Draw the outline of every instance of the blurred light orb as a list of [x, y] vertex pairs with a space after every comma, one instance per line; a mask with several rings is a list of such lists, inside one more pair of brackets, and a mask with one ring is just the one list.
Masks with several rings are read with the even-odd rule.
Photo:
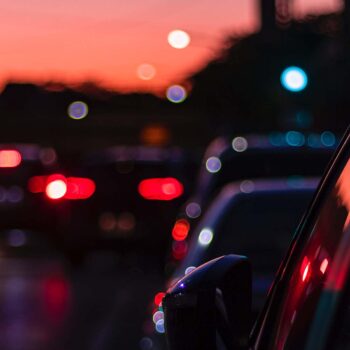
[[189, 274], [191, 272], [197, 268], [194, 266], [190, 266], [188, 267], [187, 267], [185, 271], [185, 275]]
[[198, 239], [199, 244], [203, 246], [206, 246], [210, 244], [213, 238], [213, 231], [209, 228], [203, 228], [200, 233]]
[[156, 74], [156, 70], [154, 66], [150, 64], [145, 63], [138, 66], [137, 71], [137, 76], [142, 80], [146, 80], [144, 81], [150, 80], [154, 78]]
[[163, 311], [156, 311], [153, 315], [152, 319], [155, 324], [161, 320], [164, 320], [164, 315]]
[[276, 133], [271, 133], [268, 138], [271, 145], [278, 147], [285, 145], [285, 139], [284, 134], [279, 132], [274, 132]]
[[175, 103], [179, 103], [183, 102], [186, 98], [187, 97], [187, 93], [184, 87], [180, 85], [173, 85], [169, 87], [166, 92], [166, 96], [169, 101]]
[[249, 180], [245, 180], [241, 182], [240, 187], [240, 191], [244, 193], [250, 193], [254, 191], [255, 187], [255, 185], [253, 181]]
[[117, 222], [116, 218], [114, 214], [110, 212], [105, 212], [101, 214], [99, 218], [99, 226], [101, 230], [106, 231], [112, 231], [116, 228], [117, 224]]
[[242, 137], [238, 136], [240, 137], [235, 137], [232, 142], [232, 148], [237, 152], [242, 152], [246, 151], [248, 147], [248, 143], [246, 139], [247, 138]]
[[6, 194], [6, 199], [11, 203], [18, 203], [22, 201], [24, 197], [23, 189], [18, 186], [11, 186], [8, 190]]
[[308, 78], [306, 72], [302, 69], [298, 67], [294, 66], [293, 66], [286, 68], [282, 73], [280, 78], [282, 86], [287, 90], [293, 92], [299, 92], [305, 89], [308, 83]]
[[85, 118], [88, 114], [88, 108], [87, 104], [81, 101], [76, 101], [72, 103], [71, 103], [68, 108], [68, 113], [69, 117], [73, 119], [78, 120]]
[[187, 47], [190, 43], [191, 39], [189, 34], [186, 32], [182, 30], [172, 30], [168, 35], [168, 42], [170, 46], [176, 49], [183, 49]]
[[140, 340], [139, 345], [141, 350], [151, 350], [153, 347], [153, 342], [149, 337], [145, 337]]
[[16, 229], [12, 230], [11, 229], [8, 233], [7, 240], [9, 245], [13, 247], [20, 247], [26, 244], [27, 240], [26, 234], [24, 231]]
[[286, 141], [289, 146], [298, 147], [300, 147], [304, 145], [305, 143], [305, 137], [301, 132], [295, 131], [290, 131], [286, 133]]
[[59, 199], [64, 197], [67, 191], [67, 185], [65, 182], [65, 181], [58, 179], [59, 180], [55, 180], [49, 183], [46, 188], [46, 195], [51, 199]]
[[212, 173], [216, 173], [220, 171], [222, 165], [221, 160], [217, 157], [213, 156], [213, 157], [208, 158], [206, 162], [206, 168], [208, 172]]
[[326, 131], [321, 134], [321, 141], [323, 145], [327, 147], [331, 147], [335, 145], [336, 143], [336, 139], [335, 135], [331, 132], [330, 131]]
[[54, 164], [57, 160], [57, 156], [56, 151], [52, 148], [44, 148], [46, 149], [42, 149], [39, 154], [40, 159], [43, 165], [48, 166]]
[[190, 202], [186, 207], [185, 212], [186, 210], [186, 215], [191, 218], [198, 218], [201, 214], [201, 208], [199, 204], [195, 202]]
[[157, 332], [163, 334], [161, 333], [165, 333], [164, 319], [160, 320], [156, 323], [156, 324], [155, 328]]

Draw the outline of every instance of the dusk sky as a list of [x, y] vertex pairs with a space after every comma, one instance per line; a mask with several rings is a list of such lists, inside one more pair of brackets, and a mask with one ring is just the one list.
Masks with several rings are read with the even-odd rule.
[[[164, 88], [167, 84], [179, 82], [190, 73], [196, 71], [215, 54], [226, 36], [231, 33], [248, 33], [257, 29], [259, 25], [256, 0], [129, 0], [21, 0], [11, 1], [0, 0], [1, 21], [0, 26], [0, 51], [1, 55], [0, 78], [1, 85], [9, 80], [42, 82], [52, 80], [73, 83], [89, 80], [94, 80], [107, 87], [128, 90], [154, 90]], [[295, 0], [293, 6], [294, 12], [298, 17], [305, 14], [340, 10], [342, 0]], [[187, 48], [180, 50], [170, 47], [167, 41], [167, 34], [174, 29], [183, 29], [191, 35], [191, 43]], [[153, 79], [144, 81], [137, 76], [137, 67], [145, 62], [155, 67], [156, 73]]]

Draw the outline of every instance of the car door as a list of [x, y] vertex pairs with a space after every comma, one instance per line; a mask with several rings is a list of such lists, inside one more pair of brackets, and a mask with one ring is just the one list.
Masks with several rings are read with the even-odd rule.
[[253, 349], [328, 349], [329, 336], [333, 325], [335, 321], [340, 298], [344, 290], [350, 265], [350, 177], [349, 140], [346, 140], [328, 175], [325, 179], [310, 211], [308, 216], [304, 219], [299, 229], [299, 233], [292, 246], [288, 257], [280, 270], [270, 295], [269, 301], [262, 315], [253, 332]]

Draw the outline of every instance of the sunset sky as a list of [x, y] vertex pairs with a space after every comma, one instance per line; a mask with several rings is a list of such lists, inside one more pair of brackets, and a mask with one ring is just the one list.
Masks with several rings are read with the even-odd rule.
[[[231, 33], [247, 33], [256, 30], [259, 25], [256, 0], [119, 0], [20, 0], [12, 1], [0, 0], [0, 52], [1, 56], [0, 75], [0, 86], [9, 80], [41, 82], [52, 80], [73, 83], [89, 80], [97, 81], [107, 87], [125, 90], [154, 90], [163, 88], [171, 83], [176, 83], [205, 64], [218, 50], [225, 37]], [[306, 13], [325, 12], [339, 10], [341, 6], [341, 0], [295, 0], [293, 6], [295, 15], [302, 16]], [[182, 29], [188, 32], [192, 39], [188, 48], [181, 50], [173, 49], [167, 42], [167, 34], [174, 29]], [[152, 64], [157, 69], [153, 79], [144, 81], [137, 76], [137, 67], [144, 63]]]

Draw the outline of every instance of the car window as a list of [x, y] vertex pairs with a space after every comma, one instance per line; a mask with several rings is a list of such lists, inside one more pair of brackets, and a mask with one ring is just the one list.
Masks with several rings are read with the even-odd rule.
[[326, 283], [337, 267], [332, 264], [340, 248], [340, 244], [346, 230], [349, 226], [350, 220], [350, 193], [348, 185], [350, 178], [350, 161], [348, 160], [331, 191], [325, 199], [314, 222], [312, 232], [300, 253], [291, 275], [287, 277], [288, 281], [283, 293], [273, 332], [269, 336], [271, 340], [270, 347], [274, 349], [299, 349], [305, 346], [307, 338], [321, 295], [326, 290]]
[[260, 309], [279, 265], [289, 244], [300, 219], [311, 198], [313, 191], [296, 191], [270, 191], [239, 195], [217, 229], [217, 233], [205, 254], [205, 261], [227, 254], [235, 254], [247, 256], [252, 264], [253, 272], [253, 306], [254, 310]]

